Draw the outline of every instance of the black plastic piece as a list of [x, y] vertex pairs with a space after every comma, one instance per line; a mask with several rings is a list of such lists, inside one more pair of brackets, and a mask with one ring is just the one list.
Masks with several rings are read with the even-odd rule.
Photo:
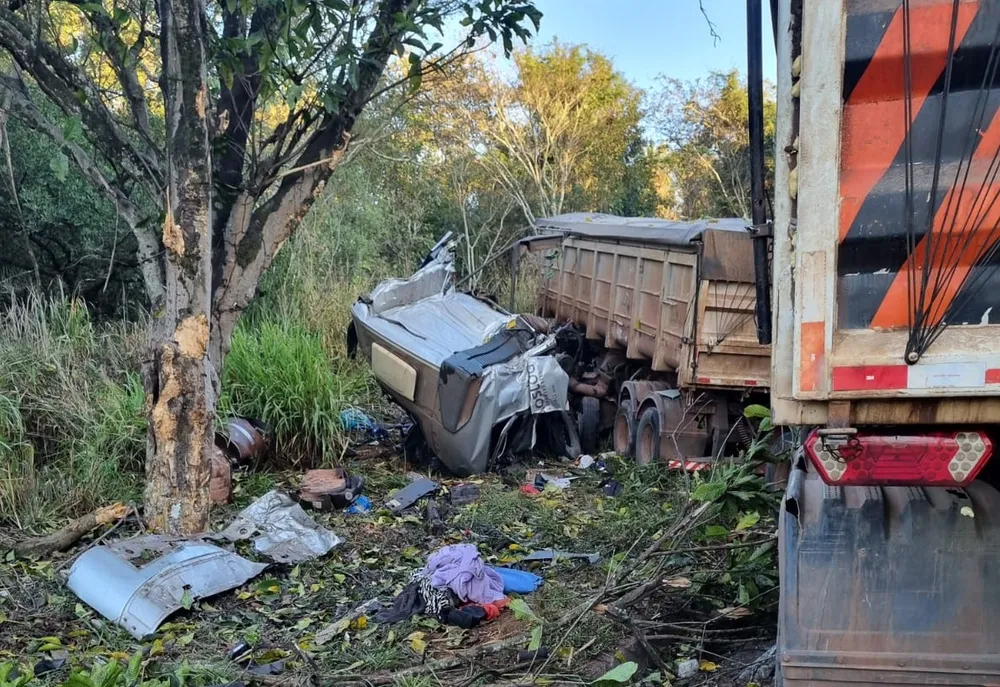
[[442, 362], [438, 382], [439, 407], [443, 426], [448, 431], [453, 433], [460, 429], [461, 414], [470, 388], [475, 380], [481, 378], [486, 368], [509, 360], [529, 349], [533, 341], [533, 332], [523, 330], [503, 330], [483, 345], [454, 354]]
[[[761, 227], [767, 223], [764, 183], [765, 173], [763, 107], [762, 26], [762, 0], [747, 0], [748, 90], [750, 174], [751, 178], [751, 219], [754, 227]], [[772, 343], [769, 247], [770, 239], [765, 231], [754, 232], [753, 244], [756, 300], [755, 313], [759, 343], [763, 345]]]

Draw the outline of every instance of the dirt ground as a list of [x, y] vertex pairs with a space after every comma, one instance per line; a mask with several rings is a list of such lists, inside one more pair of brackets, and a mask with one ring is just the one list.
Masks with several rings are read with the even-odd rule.
[[[540, 465], [522, 465], [474, 480], [481, 492], [474, 504], [450, 507], [448, 489], [460, 481], [432, 474], [442, 487], [434, 498], [445, 525], [434, 532], [425, 520], [426, 500], [397, 517], [378, 505], [417, 473], [390, 448], [363, 446], [344, 464], [366, 478], [365, 493], [377, 507], [367, 515], [309, 512], [345, 541], [326, 556], [294, 566], [273, 565], [243, 586], [178, 611], [153, 636], [140, 641], [94, 612], [64, 586], [64, 576], [75, 557], [108, 529], [99, 529], [68, 551], [45, 560], [18, 560], [9, 552], [0, 568], [0, 664], [25, 674], [56, 668], [34, 678], [34, 684], [72, 684], [76, 687], [220, 685], [238, 681], [270, 685], [399, 685], [588, 684], [612, 670], [610, 684], [744, 684], [767, 679], [766, 667], [756, 675], [746, 669], [773, 644], [776, 595], [773, 496], [764, 487], [757, 467], [733, 461], [693, 477], [654, 466], [640, 469], [622, 459], [607, 456], [605, 472], [578, 469], [568, 462], [547, 461], [545, 472], [574, 477], [570, 487], [527, 496], [519, 488]], [[517, 566], [544, 576], [544, 584], [494, 621], [470, 630], [447, 626], [426, 615], [393, 625], [380, 625], [365, 614], [325, 642], [316, 643], [318, 633], [370, 598], [388, 605], [435, 549], [458, 541], [474, 543], [489, 564]], [[221, 529], [241, 509], [272, 488], [294, 491], [300, 472], [272, 473], [263, 467], [236, 475], [233, 503], [215, 513], [214, 526]], [[518, 563], [528, 552], [545, 548], [601, 554], [600, 562]], [[108, 536], [108, 540], [138, 535], [138, 522], [127, 520]], [[251, 648], [242, 661], [231, 660], [226, 653], [243, 642]], [[694, 675], [678, 678], [679, 662], [696, 660]], [[610, 497], [600, 485], [609, 478], [621, 484], [619, 494]], [[533, 660], [517, 654], [535, 646], [543, 647]], [[254, 559], [250, 546], [238, 545], [239, 553]], [[114, 664], [122, 666], [121, 675], [108, 675]]]

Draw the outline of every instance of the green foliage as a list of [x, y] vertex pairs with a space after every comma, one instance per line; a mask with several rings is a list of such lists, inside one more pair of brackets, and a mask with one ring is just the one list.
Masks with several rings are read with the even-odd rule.
[[634, 662], [626, 662], [618, 665], [610, 670], [594, 681], [594, 685], [600, 687], [607, 687], [610, 685], [628, 683], [638, 670], [638, 665]]
[[144, 394], [135, 368], [142, 339], [140, 327], [96, 325], [79, 301], [47, 300], [34, 294], [0, 315], [0, 518], [28, 528], [40, 518], [79, 514], [113, 501], [134, 499], [138, 495], [146, 441], [146, 428], [143, 412]]
[[291, 321], [263, 317], [243, 320], [234, 333], [231, 350], [226, 360], [222, 378], [227, 401], [220, 405], [238, 415], [259, 418], [274, 427], [284, 459], [306, 457], [331, 461], [338, 460], [342, 446], [339, 413], [345, 408], [358, 402], [370, 393], [369, 379], [363, 369], [348, 361], [330, 358], [320, 336]]
[[126, 226], [117, 219], [114, 205], [93, 188], [50, 140], [13, 119], [6, 123], [9, 156], [0, 150], [0, 234], [5, 235], [7, 250], [0, 252], [0, 275], [6, 277], [5, 284], [15, 298], [23, 298], [40, 287], [55, 293], [65, 290], [85, 300], [89, 306], [104, 314], [136, 316], [143, 302], [144, 296], [135, 256], [136, 244]]
[[[726, 72], [713, 72], [707, 78], [688, 82], [661, 76], [660, 88], [650, 96], [651, 122], [661, 145], [662, 163], [668, 171], [675, 191], [681, 202], [675, 211], [682, 217], [749, 217], [750, 202], [748, 109], [746, 85], [736, 70]], [[773, 196], [774, 142], [777, 110], [772, 86], [765, 84], [764, 115], [766, 193]]]
[[11, 662], [0, 663], [0, 687], [23, 687], [29, 683], [33, 676], [29, 669], [22, 670], [15, 664]]

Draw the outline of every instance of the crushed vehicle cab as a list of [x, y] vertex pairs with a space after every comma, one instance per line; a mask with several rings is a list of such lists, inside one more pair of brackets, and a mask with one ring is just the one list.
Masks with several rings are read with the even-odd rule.
[[568, 376], [552, 353], [556, 339], [535, 330], [527, 322], [486, 301], [455, 289], [453, 255], [447, 240], [441, 241], [411, 278], [386, 280], [352, 307], [353, 322], [348, 333], [349, 342], [371, 362], [373, 374], [388, 394], [412, 416], [431, 450], [452, 473], [467, 475], [486, 471], [500, 456], [528, 450], [541, 442], [557, 454], [575, 457], [579, 452], [578, 436], [568, 413]]

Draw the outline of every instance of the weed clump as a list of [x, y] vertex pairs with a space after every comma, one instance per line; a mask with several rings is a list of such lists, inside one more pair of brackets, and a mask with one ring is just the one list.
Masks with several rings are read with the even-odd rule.
[[78, 514], [115, 500], [132, 500], [139, 495], [147, 429], [143, 413], [144, 394], [138, 373], [138, 354], [144, 337], [140, 325], [98, 326], [81, 303], [67, 299], [48, 300], [34, 295], [0, 313], [0, 520], [28, 528], [44, 519]]
[[373, 394], [374, 388], [366, 371], [351, 361], [330, 356], [324, 346], [322, 336], [293, 321], [266, 316], [242, 321], [236, 328], [222, 377], [224, 397], [220, 403], [220, 413], [229, 412], [242, 416], [259, 418], [273, 427], [279, 449], [279, 460], [311, 463], [321, 459], [327, 463], [338, 461], [343, 448], [342, 433], [339, 416], [342, 410]]

